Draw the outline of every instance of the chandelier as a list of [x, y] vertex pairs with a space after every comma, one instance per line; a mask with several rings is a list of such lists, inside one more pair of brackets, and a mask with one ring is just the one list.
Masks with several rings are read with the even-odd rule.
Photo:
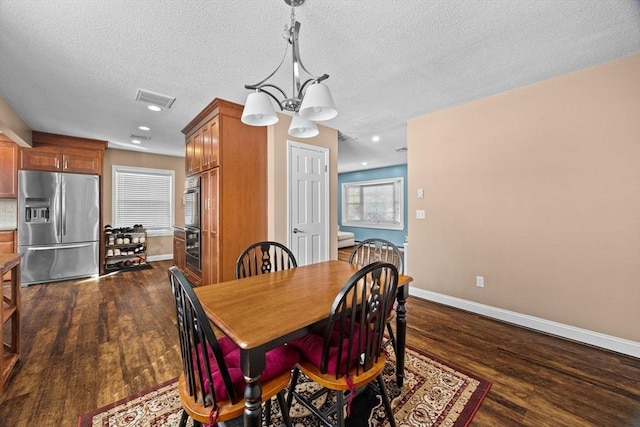
[[[289, 111], [294, 113], [288, 134], [295, 137], [306, 138], [316, 136], [319, 132], [315, 122], [329, 120], [337, 116], [333, 99], [327, 86], [322, 83], [329, 75], [314, 76], [306, 69], [301, 61], [298, 44], [299, 33], [301, 24], [295, 18], [295, 7], [303, 4], [305, 0], [284, 0], [291, 8], [291, 21], [289, 26], [285, 28], [283, 36], [288, 41], [283, 58], [277, 68], [263, 80], [255, 84], [245, 86], [245, 88], [255, 91], [248, 95], [241, 118], [242, 123], [254, 126], [265, 126], [272, 125], [278, 122], [278, 116], [272, 104], [271, 99], [275, 101], [281, 111]], [[292, 96], [290, 97], [280, 87], [267, 81], [276, 74], [288, 57], [288, 45], [292, 45], [292, 69], [293, 73]], [[301, 70], [310, 76], [301, 84]]]

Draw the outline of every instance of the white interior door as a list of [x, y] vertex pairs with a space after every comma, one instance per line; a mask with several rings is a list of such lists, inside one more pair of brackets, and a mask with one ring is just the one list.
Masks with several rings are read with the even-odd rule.
[[329, 197], [328, 192], [328, 149], [292, 141], [288, 141], [288, 152], [289, 234], [289, 245], [300, 266], [328, 260], [329, 256], [328, 233], [329, 229], [328, 214]]

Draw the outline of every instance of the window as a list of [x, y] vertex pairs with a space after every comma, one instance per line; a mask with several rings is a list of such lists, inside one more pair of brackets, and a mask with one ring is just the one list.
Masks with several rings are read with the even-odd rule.
[[400, 230], [404, 229], [404, 203], [403, 199], [404, 187], [404, 181], [402, 177], [371, 181], [342, 183], [342, 226], [349, 226]]
[[174, 170], [140, 168], [114, 165], [112, 169], [113, 219], [114, 227], [130, 227], [136, 224], [143, 224], [150, 236], [172, 235], [174, 220]]

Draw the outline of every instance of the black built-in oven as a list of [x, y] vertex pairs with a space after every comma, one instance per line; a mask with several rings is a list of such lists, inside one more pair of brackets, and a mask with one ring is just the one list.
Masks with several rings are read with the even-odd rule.
[[191, 227], [185, 227], [185, 244], [186, 262], [188, 269], [196, 273], [201, 273], [201, 261], [200, 238], [200, 229]]
[[185, 226], [200, 229], [200, 223], [201, 196], [200, 187], [200, 176], [196, 177], [192, 177], [187, 179], [185, 183], [184, 203], [185, 217]]
[[201, 273], [201, 258], [200, 235], [201, 202], [200, 181], [200, 177], [189, 177], [185, 183], [185, 192], [184, 196], [185, 204], [185, 251], [187, 267], [192, 271], [197, 273]]

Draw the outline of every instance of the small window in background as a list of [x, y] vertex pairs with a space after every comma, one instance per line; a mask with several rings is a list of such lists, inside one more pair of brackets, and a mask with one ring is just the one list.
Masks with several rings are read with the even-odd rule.
[[174, 170], [140, 168], [114, 165], [112, 169], [112, 191], [113, 217], [114, 227], [130, 227], [136, 224], [141, 224], [146, 228], [148, 235], [155, 236], [173, 235], [174, 213]]
[[404, 203], [403, 198], [404, 190], [403, 177], [371, 181], [342, 183], [342, 226], [374, 228], [398, 230], [404, 229]]

